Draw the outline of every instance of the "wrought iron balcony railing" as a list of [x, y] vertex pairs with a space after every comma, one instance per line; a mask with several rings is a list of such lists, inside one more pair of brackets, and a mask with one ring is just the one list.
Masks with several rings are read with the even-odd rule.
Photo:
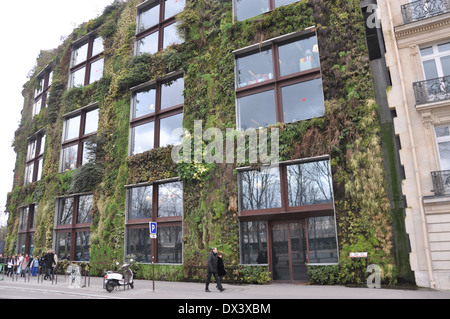
[[404, 24], [407, 24], [435, 16], [449, 12], [450, 12], [450, 0], [420, 0], [418, 1], [412, 2], [401, 6], [402, 15], [403, 15]]
[[450, 76], [444, 77], [422, 81], [417, 82], [413, 83], [414, 92], [416, 101], [416, 105], [419, 105], [434, 102], [446, 100], [450, 100]]
[[450, 195], [450, 170], [446, 170], [444, 171], [439, 171], [431, 172], [433, 185], [433, 192], [434, 192], [436, 196]]

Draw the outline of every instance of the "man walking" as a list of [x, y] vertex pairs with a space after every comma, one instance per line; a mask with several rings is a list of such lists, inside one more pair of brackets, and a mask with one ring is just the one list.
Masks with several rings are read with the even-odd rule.
[[217, 285], [217, 287], [221, 292], [225, 290], [222, 286], [220, 278], [218, 275], [218, 265], [217, 248], [213, 246], [212, 250], [208, 256], [207, 275], [205, 292], [210, 292], [209, 287], [210, 282], [211, 280], [211, 276], [213, 275], [216, 281]]

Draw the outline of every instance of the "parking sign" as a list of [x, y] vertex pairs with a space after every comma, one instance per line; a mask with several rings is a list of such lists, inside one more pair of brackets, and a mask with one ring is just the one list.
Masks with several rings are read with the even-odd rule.
[[157, 223], [155, 222], [149, 222], [150, 236], [150, 238], [154, 239], [157, 238]]

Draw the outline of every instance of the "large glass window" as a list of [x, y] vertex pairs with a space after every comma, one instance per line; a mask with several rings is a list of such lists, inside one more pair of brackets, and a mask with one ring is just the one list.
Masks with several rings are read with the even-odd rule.
[[42, 175], [43, 159], [45, 144], [46, 136], [45, 132], [41, 131], [34, 135], [29, 138], [28, 141], [27, 153], [25, 169], [24, 184], [26, 185], [30, 183], [35, 182], [40, 180]]
[[239, 183], [240, 205], [241, 214], [246, 211], [262, 211], [270, 209], [276, 209], [275, 213], [295, 211], [295, 207], [333, 203], [332, 179], [330, 165], [328, 160], [322, 160], [320, 161], [301, 162], [296, 164], [283, 164], [275, 168], [262, 168], [259, 170], [245, 170], [239, 172]]
[[435, 127], [435, 133], [440, 163], [440, 170], [444, 171], [445, 170], [450, 170], [450, 125], [441, 125]]
[[242, 264], [268, 264], [267, 245], [267, 238], [266, 221], [251, 221], [249, 222], [242, 222], [241, 225], [241, 260]]
[[145, 2], [138, 7], [138, 23], [136, 39], [136, 54], [147, 53], [153, 54], [174, 44], [179, 44], [183, 42], [176, 29], [176, 21], [175, 16], [183, 10], [185, 6], [185, 0], [151, 0]]
[[336, 236], [335, 220], [334, 216], [326, 216], [322, 217], [308, 218], [308, 239], [309, 259], [309, 263], [338, 263], [338, 256]]
[[441, 77], [445, 77], [450, 76], [450, 42], [446, 42], [448, 43], [437, 44], [430, 46], [424, 47], [420, 49], [425, 79], [429, 80]]
[[235, 17], [237, 21], [242, 21], [252, 17], [258, 16], [259, 15], [270, 11], [278, 7], [296, 2], [299, 0], [233, 0], [234, 4]]
[[130, 155], [135, 155], [152, 149], [156, 147], [164, 147], [170, 145], [177, 145], [181, 143], [182, 138], [181, 134], [175, 135], [176, 129], [181, 128], [183, 120], [183, 110], [184, 98], [183, 94], [184, 88], [184, 78], [178, 76], [174, 78], [157, 81], [151, 84], [147, 87], [141, 88], [133, 92], [131, 109], [132, 117], [130, 125], [131, 126]]
[[287, 40], [279, 39], [275, 41], [265, 43], [263, 47], [241, 53], [236, 52], [236, 80], [237, 126], [242, 129], [266, 127], [277, 122], [290, 123], [323, 116], [325, 112], [322, 82], [320, 72], [320, 63], [317, 36], [313, 33], [295, 36]]
[[240, 175], [241, 207], [242, 210], [256, 210], [274, 208], [281, 208], [280, 173], [279, 168], [273, 168], [269, 169], [263, 169], [259, 171], [254, 170], [241, 172]]
[[52, 82], [53, 72], [52, 67], [52, 63], [37, 75], [36, 80], [35, 92], [34, 99], [33, 111], [32, 116], [39, 114], [42, 109], [46, 107], [47, 103], [48, 95]]
[[19, 209], [20, 214], [19, 218], [18, 235], [18, 245], [19, 249], [18, 252], [24, 254], [28, 254], [33, 253], [34, 245], [35, 223], [35, 215], [37, 211], [37, 205], [33, 204], [26, 206]]
[[66, 172], [77, 168], [95, 159], [95, 143], [91, 139], [96, 133], [98, 128], [99, 110], [97, 107], [85, 107], [75, 114], [71, 114], [66, 116], [63, 129], [60, 172]]
[[[158, 263], [182, 263], [182, 241], [183, 191], [183, 185], [181, 181], [171, 181], [173, 182], [156, 183], [149, 185], [137, 186], [128, 188], [127, 193], [127, 207], [126, 222], [127, 234], [125, 246], [127, 258], [135, 258], [139, 261], [146, 263], [151, 262], [151, 257], [153, 253]], [[158, 222], [158, 233], [156, 242], [149, 239], [149, 222]]]
[[94, 34], [87, 37], [79, 43], [75, 44], [73, 48], [72, 55], [70, 74], [69, 88], [83, 86], [91, 84], [101, 79], [103, 75], [104, 64], [103, 51], [104, 50], [103, 43], [103, 39]]
[[56, 228], [55, 226], [56, 236], [55, 240], [56, 246], [56, 252], [59, 259], [67, 259], [73, 261], [90, 261], [90, 227], [92, 223], [92, 216], [93, 194], [84, 194], [65, 197], [58, 199], [56, 215]]

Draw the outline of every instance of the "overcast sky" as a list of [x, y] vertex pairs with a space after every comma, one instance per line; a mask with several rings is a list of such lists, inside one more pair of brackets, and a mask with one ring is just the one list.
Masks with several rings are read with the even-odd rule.
[[40, 50], [51, 50], [62, 44], [61, 38], [70, 35], [75, 28], [81, 24], [99, 16], [107, 5], [111, 4], [114, 0], [23, 0], [21, 1], [2, 1], [0, 12], [0, 38], [2, 43], [0, 51], [0, 97], [2, 112], [0, 118], [0, 225], [6, 224], [4, 211], [8, 192], [12, 190], [13, 172], [15, 161], [15, 154], [11, 146], [14, 138], [14, 133], [18, 127], [24, 102], [24, 98], [21, 94], [24, 84], [28, 81], [27, 74], [35, 67]]

